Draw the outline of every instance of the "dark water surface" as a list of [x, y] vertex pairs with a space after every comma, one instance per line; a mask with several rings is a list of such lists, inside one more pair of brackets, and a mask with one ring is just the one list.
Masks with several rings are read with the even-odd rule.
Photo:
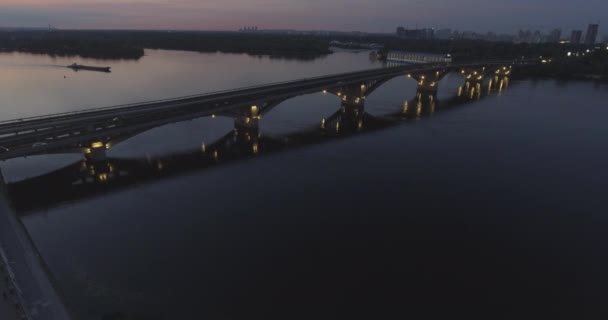
[[[294, 148], [233, 161], [193, 170], [107, 192], [102, 187], [93, 196], [21, 212], [23, 220], [78, 319], [167, 319], [331, 319], [356, 318], [414, 319], [483, 317], [490, 319], [602, 319], [608, 317], [608, 172], [607, 87], [578, 82], [512, 81], [508, 89], [464, 104], [450, 105], [463, 80], [452, 74], [441, 85], [437, 108], [433, 114], [429, 103], [424, 104], [420, 119], [411, 117], [383, 129]], [[205, 118], [155, 129], [109, 149], [108, 157], [126, 165], [128, 160], [147, 159], [161, 170], [168, 165], [155, 158], [201, 148], [231, 132], [234, 122], [224, 118]], [[265, 136], [281, 137], [316, 126], [340, 108], [339, 99], [318, 93], [286, 101], [261, 120], [260, 131]], [[371, 117], [401, 112], [405, 101], [415, 97], [415, 83], [401, 77], [386, 84], [367, 99], [365, 109]], [[9, 183], [19, 181], [80, 162], [81, 155], [57, 155], [14, 160], [0, 164]], [[300, 62], [278, 62], [281, 71], [262, 66], [287, 78], [299, 78]], [[364, 54], [343, 53], [354, 69], [371, 67]], [[166, 82], [190, 81], [177, 76]], [[251, 61], [253, 70], [263, 69]]]

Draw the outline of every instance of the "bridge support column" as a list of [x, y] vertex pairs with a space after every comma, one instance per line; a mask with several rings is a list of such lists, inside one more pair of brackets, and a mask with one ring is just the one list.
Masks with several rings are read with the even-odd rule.
[[511, 75], [512, 67], [513, 66], [503, 66], [494, 71], [494, 76], [490, 81], [488, 87], [489, 92], [493, 89], [499, 90], [497, 91], [501, 91], [509, 85], [509, 76]]
[[87, 154], [87, 159], [94, 161], [105, 161], [106, 159], [106, 150], [104, 149], [96, 149], [91, 152], [92, 153]]
[[331, 92], [339, 97], [341, 102], [341, 106], [339, 111], [335, 113], [327, 119], [323, 119], [321, 126], [324, 129], [333, 129], [337, 132], [342, 132], [347, 131], [358, 130], [363, 127], [363, 121], [365, 113], [364, 109], [366, 94], [370, 93], [382, 82], [372, 81], [370, 82], [360, 83], [338, 88], [331, 90]]
[[260, 118], [258, 106], [255, 105], [248, 108], [238, 110], [237, 114], [235, 118], [235, 129], [247, 129], [247, 130], [251, 129], [258, 130], [258, 123]]
[[259, 126], [259, 120], [261, 119], [260, 110], [256, 105], [242, 109], [237, 112], [237, 115], [234, 119], [234, 133], [232, 141], [232, 145], [233, 151], [243, 152], [249, 154], [255, 154], [259, 153], [259, 145], [258, 140], [260, 135]]
[[86, 159], [94, 162], [105, 161], [106, 159], [106, 151], [109, 147], [109, 145], [105, 143], [101, 142], [93, 142], [90, 147], [86, 148], [84, 148], [84, 151]]
[[321, 125], [322, 129], [328, 130], [328, 132], [335, 131], [335, 133], [340, 133], [357, 131], [362, 129], [364, 125], [365, 115], [364, 103], [345, 103], [343, 102], [339, 110], [327, 119], [323, 119]]
[[331, 92], [339, 97], [343, 104], [354, 105], [363, 104], [366, 98], [366, 94], [371, 84], [365, 83], [359, 83], [361, 84], [356, 84], [338, 88], [331, 90]]
[[417, 92], [426, 95], [431, 94], [436, 95], [439, 85], [439, 81], [447, 74], [447, 70], [443, 69], [438, 69], [440, 70], [421, 72], [418, 73], [407, 75], [417, 81]]
[[465, 78], [465, 87], [467, 90], [471, 88], [481, 88], [486, 70], [486, 67], [480, 67], [478, 68], [465, 68], [460, 70], [460, 74]]

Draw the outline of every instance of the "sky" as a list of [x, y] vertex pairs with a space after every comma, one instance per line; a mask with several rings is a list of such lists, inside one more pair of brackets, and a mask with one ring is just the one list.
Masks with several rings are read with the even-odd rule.
[[330, 30], [376, 32], [393, 32], [397, 26], [445, 28], [483, 32], [489, 31], [511, 33], [521, 29], [548, 31], [554, 28], [561, 28], [566, 32], [572, 29], [585, 29], [590, 22], [599, 22], [608, 10], [608, 0], [361, 0], [0, 0], [0, 27], [41, 27], [49, 25], [65, 29], [135, 29], [236, 30], [244, 26], [257, 26], [261, 29]]

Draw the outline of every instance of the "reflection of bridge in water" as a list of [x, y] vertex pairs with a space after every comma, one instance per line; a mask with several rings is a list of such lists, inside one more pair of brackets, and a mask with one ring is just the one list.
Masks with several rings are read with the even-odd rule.
[[8, 184], [8, 192], [18, 214], [24, 215], [68, 203], [82, 200], [144, 183], [149, 183], [177, 175], [186, 174], [261, 155], [275, 153], [388, 128], [398, 125], [404, 120], [423, 118], [436, 113], [445, 112], [470, 103], [507, 87], [509, 83], [509, 78], [503, 78], [496, 82], [493, 80], [484, 87], [466, 85], [458, 89], [458, 94], [448, 99], [438, 100], [434, 94], [418, 92], [414, 98], [395, 108], [395, 112], [378, 116], [371, 115], [365, 111], [364, 104], [351, 105], [343, 104], [339, 110], [327, 118], [322, 119], [318, 126], [279, 137], [263, 135], [256, 124], [242, 125], [237, 121], [233, 130], [211, 144], [203, 144], [195, 150], [172, 154], [156, 158], [134, 159], [88, 158], [53, 172], [21, 181]]

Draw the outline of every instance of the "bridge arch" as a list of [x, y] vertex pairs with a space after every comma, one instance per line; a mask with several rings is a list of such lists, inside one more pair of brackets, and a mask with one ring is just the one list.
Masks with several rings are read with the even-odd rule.
[[288, 133], [306, 127], [320, 126], [321, 122], [331, 116], [336, 110], [340, 109], [342, 101], [339, 96], [327, 91], [326, 92], [320, 91], [321, 92], [309, 93], [295, 96], [279, 101], [275, 101], [268, 105], [262, 109], [261, 117], [258, 123], [260, 130], [268, 134]]

